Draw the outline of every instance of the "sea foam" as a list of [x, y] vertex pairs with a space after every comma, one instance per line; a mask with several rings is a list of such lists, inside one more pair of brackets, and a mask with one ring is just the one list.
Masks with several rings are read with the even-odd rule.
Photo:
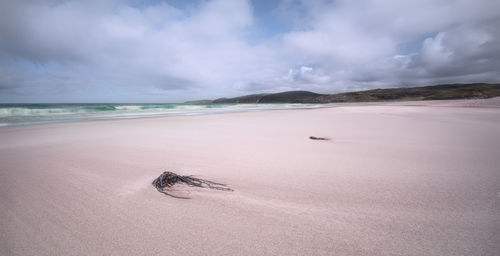
[[106, 119], [147, 117], [162, 116], [195, 115], [240, 112], [267, 110], [289, 109], [312, 108], [317, 108], [332, 105], [318, 104], [210, 104], [206, 105], [190, 104], [0, 104], [0, 126], [38, 124], [45, 123], [75, 121]]

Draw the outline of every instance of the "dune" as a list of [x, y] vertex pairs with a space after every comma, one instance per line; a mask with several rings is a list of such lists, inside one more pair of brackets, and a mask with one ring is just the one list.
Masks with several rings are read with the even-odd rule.
[[[109, 120], [22, 126], [0, 127], [0, 255], [457, 255], [498, 255], [500, 248], [500, 108], [477, 99], [483, 103], [441, 102], [412, 103], [360, 104], [318, 109], [268, 111], [211, 115]], [[174, 187], [175, 191], [192, 199], [178, 199], [159, 193], [150, 183], [164, 171], [170, 171], [226, 184], [234, 191], [222, 191], [184, 186]], [[310, 140], [309, 136], [324, 137], [330, 140]]]

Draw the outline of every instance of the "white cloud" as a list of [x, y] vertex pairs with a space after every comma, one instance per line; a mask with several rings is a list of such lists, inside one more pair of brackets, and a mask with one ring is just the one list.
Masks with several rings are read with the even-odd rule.
[[260, 15], [246, 0], [225, 1], [221, 0], [203, 1], [182, 9], [163, 3], [138, 7], [123, 1], [105, 1], [2, 1], [0, 5], [0, 102], [15, 99], [51, 101], [100, 101], [104, 100], [125, 101], [167, 101], [227, 96], [265, 91], [300, 89], [331, 92], [353, 89], [425, 83], [499, 80], [500, 43], [500, 2], [493, 0], [469, 1], [462, 0], [384, 1], [378, 0], [356, 1], [282, 1], [275, 13], [290, 25], [290, 30], [275, 31], [274, 35], [256, 40], [252, 32]]

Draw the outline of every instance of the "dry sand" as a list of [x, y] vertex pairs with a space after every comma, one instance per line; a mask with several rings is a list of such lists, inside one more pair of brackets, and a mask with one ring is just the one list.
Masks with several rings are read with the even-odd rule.
[[[426, 103], [421, 105], [398, 103], [377, 105], [345, 106], [325, 109], [272, 111], [215, 115], [83, 122], [0, 128], [0, 255], [500, 255], [500, 108], [476, 108]], [[236, 191], [186, 190], [193, 199], [185, 200], [172, 198], [159, 193], [151, 186], [151, 181], [166, 169], [229, 184]], [[307, 138], [311, 136], [331, 137], [331, 141], [315, 141]]]

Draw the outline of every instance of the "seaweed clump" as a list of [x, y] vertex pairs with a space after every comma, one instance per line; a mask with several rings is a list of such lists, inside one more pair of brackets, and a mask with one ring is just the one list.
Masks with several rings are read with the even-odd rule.
[[175, 185], [179, 183], [183, 183], [189, 186], [220, 190], [225, 191], [234, 191], [225, 184], [215, 182], [198, 178], [191, 176], [184, 176], [173, 173], [174, 172], [165, 171], [157, 178], [151, 183], [159, 192], [175, 198], [181, 198], [188, 199], [188, 197], [178, 196], [175, 195], [171, 193], [170, 194], [168, 189]]
[[328, 138], [320, 137], [310, 136], [309, 138], [312, 140], [331, 140]]

